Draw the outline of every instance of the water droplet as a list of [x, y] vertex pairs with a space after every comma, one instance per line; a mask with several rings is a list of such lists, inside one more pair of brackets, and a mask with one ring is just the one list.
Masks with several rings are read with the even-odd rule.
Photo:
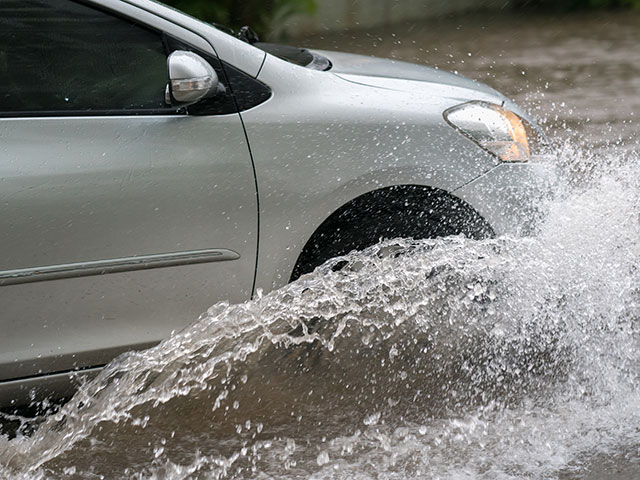
[[318, 455], [316, 460], [318, 465], [321, 466], [325, 465], [330, 462], [330, 458], [328, 453], [325, 451], [321, 451]]

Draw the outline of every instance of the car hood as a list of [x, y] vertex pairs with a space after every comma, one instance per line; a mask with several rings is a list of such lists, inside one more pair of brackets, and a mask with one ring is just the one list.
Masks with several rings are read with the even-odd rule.
[[353, 75], [358, 77], [357, 82], [365, 85], [376, 86], [389, 86], [388, 82], [380, 81], [375, 79], [394, 79], [423, 82], [467, 89], [486, 94], [500, 99], [504, 99], [503, 95], [490, 87], [474, 80], [430, 67], [396, 60], [332, 51], [319, 51], [315, 51], [328, 58], [332, 64], [330, 72], [349, 80], [354, 81]]

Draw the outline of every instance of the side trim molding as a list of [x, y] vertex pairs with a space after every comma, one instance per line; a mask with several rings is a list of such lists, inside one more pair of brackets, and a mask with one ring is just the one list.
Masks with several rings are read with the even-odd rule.
[[227, 249], [206, 249], [183, 252], [143, 255], [130, 257], [65, 264], [19, 269], [0, 271], [0, 286], [91, 276], [167, 267], [236, 260], [240, 258], [240, 253]]

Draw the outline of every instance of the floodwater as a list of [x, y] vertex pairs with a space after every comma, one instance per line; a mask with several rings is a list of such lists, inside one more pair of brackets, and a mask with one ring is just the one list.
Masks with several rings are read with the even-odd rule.
[[538, 234], [528, 238], [507, 237], [478, 241], [458, 237], [417, 242], [396, 239], [346, 257], [347, 266], [334, 272], [330, 264], [282, 289], [240, 305], [215, 305], [191, 326], [155, 348], [120, 357], [57, 413], [44, 418], [14, 439], [0, 438], [0, 477], [10, 479], [107, 478], [174, 479], [190, 478], [437, 479], [531, 479], [640, 478], [640, 168], [634, 112], [640, 112], [640, 14], [617, 13], [549, 19], [535, 16], [477, 18], [386, 30], [373, 34], [306, 39], [308, 43], [327, 49], [340, 42], [343, 48], [427, 63], [485, 81], [510, 95], [540, 119], [558, 146], [559, 191]]

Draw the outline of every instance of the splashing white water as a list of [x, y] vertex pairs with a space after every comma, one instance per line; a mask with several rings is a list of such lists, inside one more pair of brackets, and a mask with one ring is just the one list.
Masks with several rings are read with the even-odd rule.
[[333, 272], [337, 259], [289, 286], [241, 305], [216, 305], [192, 326], [148, 351], [127, 354], [111, 364], [56, 414], [46, 418], [33, 435], [0, 440], [0, 476], [10, 478], [274, 478], [577, 478], [608, 457], [632, 464], [640, 446], [639, 328], [640, 180], [638, 158], [595, 158], [565, 146], [559, 156], [564, 184], [539, 234], [531, 238], [502, 237], [478, 242], [460, 237], [424, 241], [394, 240], [345, 257], [347, 267]]

